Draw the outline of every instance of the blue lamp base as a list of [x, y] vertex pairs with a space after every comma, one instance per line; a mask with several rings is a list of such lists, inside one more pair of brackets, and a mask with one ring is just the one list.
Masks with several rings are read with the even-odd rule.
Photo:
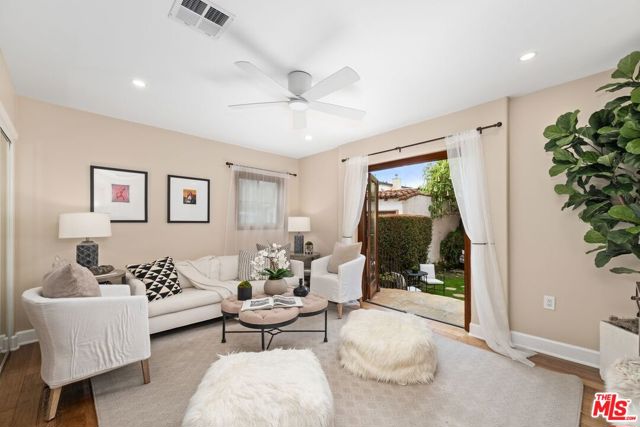
[[304, 236], [300, 233], [296, 233], [294, 236], [294, 253], [297, 254], [303, 254], [304, 252]]

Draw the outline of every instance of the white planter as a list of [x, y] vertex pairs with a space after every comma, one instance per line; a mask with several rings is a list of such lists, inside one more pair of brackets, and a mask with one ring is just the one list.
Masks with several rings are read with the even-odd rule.
[[604, 381], [606, 370], [609, 366], [617, 360], [624, 357], [639, 355], [639, 339], [638, 335], [604, 321], [600, 321], [600, 376]]

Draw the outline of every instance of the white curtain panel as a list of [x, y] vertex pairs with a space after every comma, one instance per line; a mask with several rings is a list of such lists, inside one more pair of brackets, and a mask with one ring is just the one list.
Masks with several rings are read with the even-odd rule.
[[344, 185], [343, 219], [342, 224], [342, 243], [351, 243], [357, 241], [356, 231], [362, 212], [367, 184], [368, 178], [368, 156], [360, 156], [358, 157], [349, 158], [346, 162]]
[[465, 230], [471, 241], [471, 279], [472, 299], [485, 341], [492, 350], [530, 366], [535, 365], [527, 359], [534, 353], [519, 350], [514, 348], [511, 341], [506, 299], [498, 265], [490, 214], [489, 199], [481, 137], [477, 130], [471, 130], [447, 137], [445, 141], [453, 186]]
[[287, 226], [288, 194], [289, 174], [273, 172], [233, 165], [231, 169], [231, 173], [228, 196], [227, 219], [225, 238], [225, 255], [237, 255], [241, 249], [256, 250], [256, 244], [278, 243], [283, 244], [288, 241]]

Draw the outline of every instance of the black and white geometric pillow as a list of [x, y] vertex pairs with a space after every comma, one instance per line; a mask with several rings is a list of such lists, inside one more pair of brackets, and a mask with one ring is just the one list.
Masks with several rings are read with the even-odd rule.
[[160, 300], [182, 292], [179, 282], [177, 273], [172, 257], [166, 257], [149, 263], [141, 264], [133, 264], [125, 266], [129, 272], [139, 279], [145, 284], [148, 301]]

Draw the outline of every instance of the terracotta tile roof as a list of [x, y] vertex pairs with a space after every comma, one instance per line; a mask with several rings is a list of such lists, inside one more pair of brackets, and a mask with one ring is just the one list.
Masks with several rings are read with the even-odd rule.
[[419, 195], [427, 196], [419, 190], [415, 188], [403, 188], [396, 190], [385, 190], [379, 192], [379, 198], [383, 200], [396, 199], [403, 201]]

